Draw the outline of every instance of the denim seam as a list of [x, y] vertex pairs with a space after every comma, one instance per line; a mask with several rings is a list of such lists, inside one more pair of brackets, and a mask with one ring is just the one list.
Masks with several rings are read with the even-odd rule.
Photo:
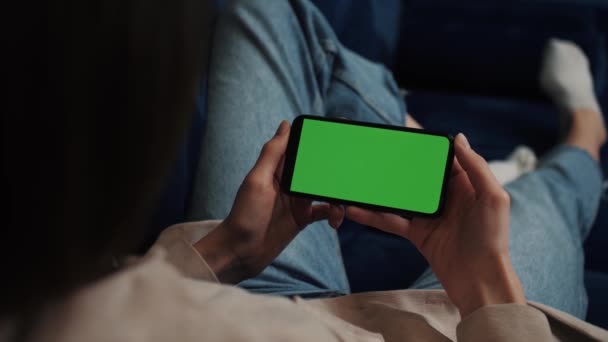
[[332, 73], [333, 78], [337, 79], [350, 88], [371, 108], [373, 112], [374, 112], [380, 117], [388, 124], [393, 124], [393, 120], [391, 120], [389, 115], [373, 103], [373, 100], [368, 97], [352, 82], [342, 76], [343, 72], [337, 70]]
[[[315, 78], [318, 85], [324, 84], [322, 89], [320, 85], [318, 88], [323, 92], [323, 98], [324, 98], [328, 89], [327, 85], [323, 83], [323, 78], [322, 76], [328, 72], [327, 69], [330, 69], [330, 59], [331, 61], [335, 60], [335, 54], [337, 53], [334, 42], [330, 39], [319, 39], [319, 45], [323, 48], [315, 50], [312, 60], [312, 64], [314, 69]], [[314, 114], [320, 114], [319, 112]]]
[[[393, 124], [393, 121], [388, 114], [376, 105], [375, 105], [373, 100], [366, 96], [364, 92], [360, 90], [355, 83], [350, 81], [342, 75], [345, 73], [340, 70], [333, 70], [331, 74], [333, 78], [341, 82], [347, 86], [357, 94], [363, 101], [366, 104], [384, 121], [389, 124]], [[335, 60], [335, 56], [339, 53], [338, 45], [331, 39], [323, 39], [320, 41], [323, 51], [326, 51], [326, 55], [331, 55]], [[402, 112], [401, 114], [404, 115], [404, 107], [401, 103], [399, 106]], [[315, 60], [316, 64], [318, 64], [318, 60]], [[316, 67], [320, 69], [319, 65]]]

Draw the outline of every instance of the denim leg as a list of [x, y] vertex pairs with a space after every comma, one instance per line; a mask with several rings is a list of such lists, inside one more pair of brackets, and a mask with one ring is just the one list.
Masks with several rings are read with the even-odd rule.
[[[189, 216], [191, 220], [218, 218], [224, 218], [229, 212], [239, 186], [254, 163], [264, 142], [272, 136], [281, 119], [291, 120], [300, 114], [339, 116], [366, 121], [403, 124], [405, 109], [403, 100], [391, 75], [382, 66], [368, 62], [341, 46], [328, 24], [314, 6], [304, 0], [270, 0], [266, 1], [233, 1], [220, 16], [215, 33], [209, 77], [209, 114]], [[350, 289], [344, 268], [337, 233], [325, 222], [318, 222], [309, 226], [298, 235], [270, 266], [257, 277], [241, 282], [240, 286], [254, 292], [313, 297], [349, 293]]]
[[[587, 297], [584, 285], [584, 262], [583, 243], [591, 228], [598, 210], [602, 189], [602, 174], [598, 163], [587, 153], [577, 148], [568, 146], [559, 146], [545, 157], [538, 169], [517, 179], [505, 187], [511, 196], [510, 253], [515, 268], [521, 280], [528, 299], [548, 305], [584, 319], [587, 311]], [[425, 272], [411, 288], [440, 288], [441, 286], [430, 269]]]

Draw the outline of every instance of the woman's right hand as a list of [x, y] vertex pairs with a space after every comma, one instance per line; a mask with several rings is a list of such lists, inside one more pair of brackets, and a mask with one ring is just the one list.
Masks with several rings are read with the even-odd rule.
[[289, 123], [282, 121], [275, 135], [263, 147], [257, 162], [245, 178], [239, 189], [230, 213], [217, 228], [194, 244], [195, 248], [223, 283], [236, 283], [261, 273], [306, 226], [316, 221], [325, 220], [333, 227], [339, 227], [344, 217], [343, 207], [327, 204], [313, 204], [313, 200], [290, 196], [282, 192], [280, 186], [285, 152], [289, 141], [290, 129]]
[[410, 221], [394, 214], [375, 212], [355, 207], [347, 207], [346, 216], [353, 220], [406, 238], [413, 242], [426, 259], [452, 301], [459, 309], [463, 318], [482, 306], [491, 304], [518, 303], [522, 304], [526, 302], [521, 284], [512, 266], [509, 254], [509, 217], [510, 199], [508, 194], [497, 181], [484, 159], [472, 150], [464, 135], [460, 134], [455, 139], [455, 157], [444, 210], [440, 217], [435, 219], [416, 218]]

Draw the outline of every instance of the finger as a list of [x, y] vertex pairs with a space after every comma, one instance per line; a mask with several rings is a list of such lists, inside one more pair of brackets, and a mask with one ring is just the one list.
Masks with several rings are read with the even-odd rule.
[[465, 199], [468, 200], [474, 199], [476, 195], [475, 189], [473, 187], [468, 176], [465, 171], [461, 169], [460, 172], [452, 173], [452, 176], [449, 181], [448, 186], [446, 193], [446, 202], [445, 207], [448, 209], [456, 203]]
[[277, 168], [276, 168], [274, 176], [276, 180], [280, 185], [282, 178], [282, 177], [285, 161], [285, 155], [282, 156]]
[[455, 150], [458, 161], [462, 168], [466, 173], [476, 193], [481, 194], [491, 193], [502, 190], [502, 188], [490, 169], [486, 161], [471, 148], [465, 136], [461, 133], [456, 137]]
[[406, 116], [405, 121], [405, 126], [409, 128], [422, 129], [424, 129], [423, 128], [420, 123], [416, 120], [414, 118], [409, 112]]
[[454, 157], [453, 165], [450, 178], [448, 185], [447, 198], [448, 202], [452, 198], [456, 199], [458, 198], [462, 198], [462, 195], [466, 193], [474, 193], [475, 191], [471, 184], [467, 174], [462, 167], [457, 157]]
[[330, 214], [330, 205], [326, 203], [322, 203], [324, 204], [320, 204], [312, 205], [310, 215], [307, 224], [313, 223], [314, 222], [328, 219]]
[[286, 150], [289, 137], [290, 126], [286, 121], [282, 121], [279, 126], [274, 136], [265, 144], [255, 165], [252, 172], [262, 174], [264, 177], [273, 176]]
[[329, 213], [328, 222], [333, 229], [338, 229], [342, 223], [344, 219], [345, 215], [345, 211], [344, 206], [331, 204], [330, 206]]
[[457, 174], [463, 171], [463, 169], [457, 157], [455, 155], [454, 157], [451, 171], [452, 175]]
[[455, 178], [464, 173], [466, 174], [458, 160], [458, 159], [455, 155], [454, 157], [451, 170], [450, 171], [450, 179], [451, 179]]
[[388, 213], [376, 212], [357, 207], [350, 206], [346, 208], [346, 217], [356, 222], [377, 228], [383, 231], [401, 236], [405, 238], [409, 238], [410, 226], [410, 221], [407, 220], [397, 215]]
[[305, 198], [282, 195], [286, 197], [290, 203], [290, 206], [292, 214], [296, 223], [299, 227], [303, 227], [315, 221], [324, 219], [328, 218], [329, 206], [328, 204], [324, 214], [321, 207], [317, 207], [315, 212], [313, 211], [312, 200]]

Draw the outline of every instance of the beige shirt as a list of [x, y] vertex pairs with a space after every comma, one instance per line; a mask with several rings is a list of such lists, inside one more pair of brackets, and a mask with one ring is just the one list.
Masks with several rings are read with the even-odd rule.
[[105, 341], [140, 341], [144, 342], [169, 341], [382, 341], [501, 341], [608, 340], [608, 332], [557, 310], [534, 302], [524, 305], [511, 304], [483, 307], [462, 321], [456, 308], [442, 291], [431, 290], [427, 291], [412, 290], [364, 293], [329, 299], [305, 300], [252, 294], [233, 286], [222, 285], [191, 245], [218, 224], [217, 220], [179, 225], [167, 229], [147, 255], [128, 267], [79, 291], [66, 300], [48, 308], [34, 334], [36, 341], [90, 342]]

